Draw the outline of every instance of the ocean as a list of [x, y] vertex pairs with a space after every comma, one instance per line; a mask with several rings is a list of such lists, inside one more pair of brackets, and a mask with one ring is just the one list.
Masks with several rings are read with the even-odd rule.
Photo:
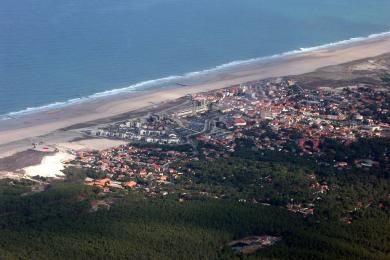
[[299, 51], [326, 44], [336, 44], [341, 41], [356, 41], [373, 34], [390, 32], [390, 0], [327, 0], [323, 1], [303, 0], [90, 0], [64, 0], [60, 1], [44, 0], [0, 0], [0, 114], [2, 119], [52, 107], [65, 105], [103, 96], [172, 84], [190, 77], [199, 76], [242, 64], [261, 58]]

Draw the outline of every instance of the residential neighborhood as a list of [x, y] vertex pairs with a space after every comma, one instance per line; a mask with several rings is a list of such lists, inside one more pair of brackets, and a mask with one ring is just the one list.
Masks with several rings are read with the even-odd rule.
[[[190, 177], [196, 173], [187, 164], [201, 160], [213, 161], [219, 158], [226, 159], [235, 154], [241, 142], [246, 142], [246, 146], [259, 151], [274, 151], [303, 157], [310, 156], [317, 159], [318, 163], [343, 169], [353, 166], [363, 168], [381, 167], [390, 168], [390, 159], [385, 155], [379, 160], [373, 157], [349, 159], [345, 158], [330, 161], [322, 157], [328, 153], [333, 140], [345, 146], [364, 138], [377, 138], [386, 137], [390, 134], [389, 107], [389, 90], [362, 84], [331, 89], [321, 88], [314, 90], [300, 87], [299, 83], [289, 78], [258, 81], [213, 91], [187, 96], [185, 102], [173, 110], [160, 113], [150, 113], [140, 118], [132, 118], [97, 128], [83, 129], [84, 133], [94, 138], [99, 137], [125, 140], [129, 144], [100, 151], [79, 151], [74, 163], [77, 167], [88, 169], [90, 174], [85, 180], [84, 184], [99, 187], [106, 193], [117, 190], [126, 190], [141, 191], [151, 195], [168, 195], [183, 176]], [[316, 200], [333, 188], [315, 178], [315, 174], [307, 177], [314, 199], [306, 203], [292, 202], [285, 205], [288, 210], [305, 215], [312, 215], [315, 209]], [[240, 202], [257, 202], [246, 198], [239, 198]], [[273, 182], [272, 178], [264, 178], [265, 184]], [[180, 199], [192, 196], [187, 194]]]

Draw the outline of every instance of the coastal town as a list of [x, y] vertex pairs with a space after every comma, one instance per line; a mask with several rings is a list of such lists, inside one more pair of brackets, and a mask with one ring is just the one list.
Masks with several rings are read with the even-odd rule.
[[[0, 159], [0, 179], [4, 189], [15, 188], [24, 192], [19, 195], [24, 198], [47, 192], [60, 183], [81, 188], [83, 192], [76, 198], [86, 203], [89, 215], [104, 211], [111, 211], [118, 205], [129, 199], [176, 203], [185, 206], [202, 201], [233, 203], [239, 207], [249, 207], [284, 211], [293, 216], [318, 223], [330, 215], [340, 224], [353, 225], [365, 210], [378, 210], [384, 212], [390, 208], [388, 202], [390, 195], [384, 180], [390, 171], [390, 75], [382, 72], [365, 78], [332, 81], [328, 79], [314, 80], [309, 76], [291, 76], [252, 81], [219, 89], [192, 94], [158, 105], [153, 104], [141, 110], [127, 113], [105, 120], [87, 123], [60, 130], [55, 135], [65, 136], [63, 142], [49, 143], [50, 135], [29, 139], [31, 149]], [[284, 236], [266, 229], [226, 244], [224, 248], [241, 255], [254, 254], [284, 240]]]
[[[107, 193], [117, 190], [127, 189], [144, 192], [151, 196], [160, 195], [165, 196], [174, 190], [175, 184], [180, 183], [181, 178], [196, 174], [187, 163], [202, 160], [210, 161], [229, 158], [237, 151], [239, 143], [243, 141], [248, 143], [257, 151], [273, 151], [305, 157], [309, 156], [317, 159], [319, 164], [340, 168], [356, 167], [365, 168], [379, 167], [390, 168], [390, 159], [386, 154], [380, 158], [373, 157], [348, 159], [326, 160], [321, 157], [328, 153], [328, 144], [334, 140], [343, 145], [349, 145], [362, 138], [385, 138], [390, 136], [389, 108], [389, 87], [364, 84], [341, 86], [333, 89], [325, 88], [314, 89], [302, 88], [299, 83], [290, 78], [280, 78], [269, 80], [257, 81], [213, 91], [187, 96], [184, 104], [169, 112], [148, 114], [140, 118], [133, 118], [99, 127], [89, 128], [80, 130], [86, 135], [95, 138], [108, 138], [122, 140], [129, 144], [100, 151], [80, 151], [71, 165], [90, 170], [84, 184], [98, 187]], [[308, 175], [313, 195], [317, 198], [331, 189], [326, 183], [319, 183], [315, 175]], [[294, 202], [285, 205], [289, 210], [307, 215], [313, 214], [315, 204]], [[192, 196], [185, 190], [181, 190], [180, 201]], [[242, 198], [239, 200], [245, 202], [249, 198]], [[213, 197], [217, 195], [208, 194]]]
[[0, 7], [0, 260], [23, 259], [61, 260], [96, 259], [176, 260], [305, 259], [390, 259], [390, 0], [264, 1], [247, 0], [201, 1], [182, 0], [50, 1], [26, 1], [2, 0]]

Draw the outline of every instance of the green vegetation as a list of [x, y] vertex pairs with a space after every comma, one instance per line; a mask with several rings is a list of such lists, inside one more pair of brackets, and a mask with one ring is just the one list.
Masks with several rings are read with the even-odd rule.
[[390, 156], [390, 138], [372, 138], [370, 139], [360, 139], [348, 145], [343, 144], [341, 141], [334, 139], [325, 139], [323, 143], [321, 148], [324, 154], [321, 159], [325, 160], [330, 162], [334, 160], [339, 161], [346, 161], [350, 163], [354, 163], [354, 160], [361, 159], [370, 159], [378, 162], [382, 164], [386, 163], [386, 157]]
[[3, 200], [8, 199], [12, 200], [13, 199], [19, 196], [24, 193], [29, 192], [31, 189], [31, 182], [26, 180], [20, 181], [14, 181], [5, 179], [1, 179], [3, 180], [0, 180], [0, 195]]
[[386, 74], [381, 77], [381, 78], [384, 83], [388, 86], [390, 86], [390, 74]]
[[[329, 140], [324, 144], [327, 156], [310, 156], [304, 157], [284, 152], [254, 150], [250, 140], [239, 140], [231, 158], [208, 161], [177, 162], [175, 166], [185, 173], [171, 188], [169, 196], [122, 190], [104, 195], [99, 188], [82, 185], [85, 176], [100, 177], [99, 173], [89, 169], [67, 168], [67, 180], [51, 182], [42, 193], [28, 194], [33, 183], [4, 180], [0, 181], [0, 259], [7, 259], [240, 259], [244, 258], [269, 259], [390, 259], [390, 183], [388, 169], [380, 167], [357, 168], [353, 163], [356, 159], [369, 158], [383, 164], [388, 153], [388, 139], [369, 139], [347, 146]], [[226, 245], [229, 241], [247, 236], [264, 234], [280, 236], [282, 240], [249, 256], [244, 257], [233, 253]], [[314, 214], [304, 214], [289, 212], [285, 206], [290, 204], [314, 204]], [[112, 201], [110, 209], [90, 210], [97, 201]], [[343, 159], [351, 164], [345, 168], [335, 168], [331, 162], [336, 159]], [[318, 188], [326, 185], [330, 189], [323, 192]]]
[[274, 205], [284, 205], [291, 201], [309, 202], [313, 200], [312, 193], [310, 189], [309, 170], [298, 166], [275, 163], [257, 161], [233, 157], [228, 159], [220, 159], [211, 163], [203, 161], [194, 162], [186, 166], [194, 170], [194, 174], [188, 176], [183, 182], [187, 189], [200, 189], [201, 191], [211, 193], [226, 198], [242, 198], [248, 200], [252, 199], [261, 202], [271, 203]]
[[318, 222], [313, 218], [304, 218], [278, 207], [269, 207], [229, 201], [209, 199], [187, 201], [181, 203], [170, 197], [163, 199], [146, 199], [141, 195], [131, 194], [107, 211], [103, 210], [93, 213], [89, 212], [89, 201], [95, 194], [83, 186], [70, 183], [54, 183], [47, 191], [27, 197], [22, 197], [9, 203], [9, 199], [1, 199], [1, 212], [8, 213], [1, 216], [0, 256], [4, 259], [59, 259], [83, 259], [87, 258], [110, 259], [230, 259], [239, 257], [223, 246], [230, 240], [253, 234], [273, 234], [282, 236], [283, 240], [274, 246], [260, 251], [251, 257], [258, 258], [334, 259], [343, 257], [354, 258], [385, 258], [390, 249], [388, 243], [390, 228], [388, 221], [388, 213], [370, 209], [365, 210], [360, 219], [351, 225], [347, 225], [336, 222]]

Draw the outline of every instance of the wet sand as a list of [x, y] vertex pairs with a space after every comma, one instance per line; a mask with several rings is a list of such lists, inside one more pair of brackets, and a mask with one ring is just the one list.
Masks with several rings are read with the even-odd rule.
[[382, 37], [384, 38], [370, 39], [361, 42], [302, 53], [289, 55], [284, 57], [261, 61], [229, 71], [219, 74], [215, 77], [207, 82], [188, 86], [173, 86], [168, 88], [144, 91], [133, 94], [121, 95], [98, 99], [57, 109], [40, 112], [1, 122], [0, 127], [0, 148], [7, 144], [14, 143], [17, 147], [17, 142], [43, 135], [49, 134], [56, 130], [68, 127], [77, 124], [82, 124], [91, 121], [115, 116], [146, 107], [150, 107], [160, 103], [170, 101], [189, 94], [227, 87], [233, 85], [266, 78], [301, 74], [311, 72], [322, 67], [340, 64], [352, 61], [376, 56], [390, 52], [390, 37]]

